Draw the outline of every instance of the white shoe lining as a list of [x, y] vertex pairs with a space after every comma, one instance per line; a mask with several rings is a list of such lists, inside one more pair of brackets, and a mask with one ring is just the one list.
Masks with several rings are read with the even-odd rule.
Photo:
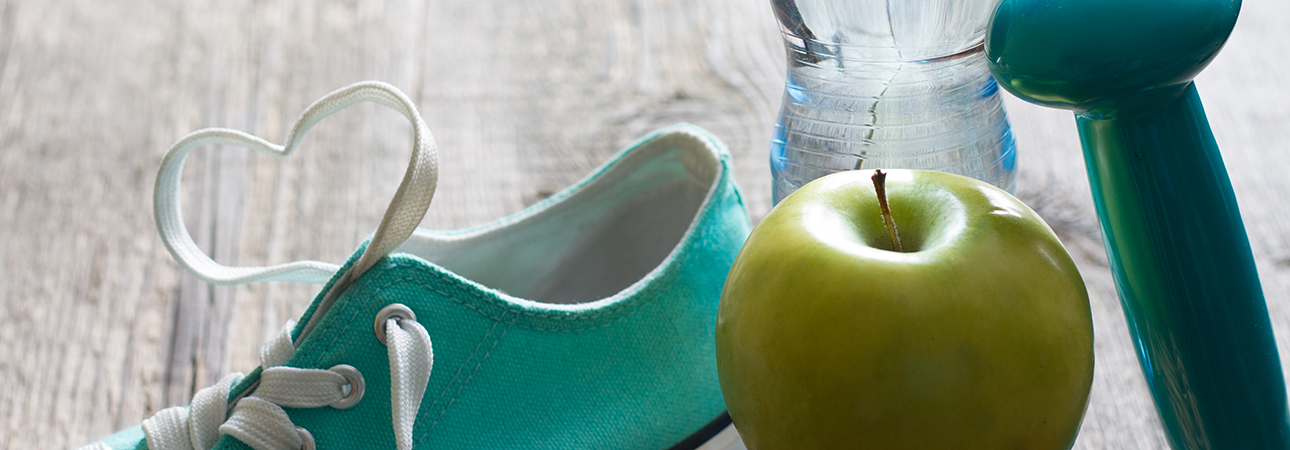
[[674, 133], [642, 145], [593, 180], [569, 193], [563, 200], [544, 203], [482, 228], [457, 232], [419, 230], [398, 249], [428, 260], [475, 282], [520, 298], [546, 303], [569, 304], [590, 302], [615, 295], [646, 276], [666, 258], [680, 242], [717, 181], [721, 168], [719, 157], [704, 140], [686, 133]]

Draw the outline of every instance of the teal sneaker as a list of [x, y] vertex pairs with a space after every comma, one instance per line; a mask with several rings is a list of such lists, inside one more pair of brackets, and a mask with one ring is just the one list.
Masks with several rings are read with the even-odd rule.
[[[627, 148], [579, 183], [514, 215], [473, 229], [445, 232], [416, 229], [432, 195], [437, 172], [435, 145], [412, 102], [390, 85], [363, 82], [329, 94], [303, 113], [282, 147], [233, 130], [207, 129], [186, 136], [170, 149], [158, 177], [155, 209], [163, 239], [179, 263], [202, 279], [218, 283], [282, 280], [327, 283], [299, 322], [291, 323], [261, 350], [261, 366], [247, 375], [233, 374], [196, 394], [190, 406], [166, 408], [137, 426], [86, 446], [101, 449], [300, 449], [395, 448], [402, 449], [706, 449], [737, 445], [718, 385], [714, 351], [715, 315], [724, 279], [750, 228], [741, 197], [732, 179], [730, 157], [718, 139], [696, 127], [683, 124], [656, 131]], [[237, 145], [276, 155], [289, 155], [309, 127], [328, 114], [359, 101], [376, 101], [400, 111], [414, 124], [414, 152], [409, 170], [375, 234], [342, 267], [313, 261], [255, 268], [219, 266], [196, 247], [180, 219], [177, 193], [184, 156], [192, 149], [211, 144]]]

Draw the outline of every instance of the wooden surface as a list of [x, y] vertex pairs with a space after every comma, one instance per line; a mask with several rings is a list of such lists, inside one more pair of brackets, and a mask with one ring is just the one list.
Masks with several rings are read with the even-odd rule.
[[[279, 143], [293, 119], [310, 101], [342, 85], [369, 78], [390, 82], [412, 95], [439, 141], [442, 169], [438, 194], [422, 226], [450, 229], [483, 223], [520, 209], [580, 178], [625, 143], [658, 126], [686, 120], [709, 129], [730, 144], [754, 221], [769, 210], [768, 140], [783, 89], [784, 49], [766, 0], [320, 1], [0, 0], [0, 448], [62, 448], [75, 446], [135, 423], [164, 406], [187, 403], [191, 393], [229, 371], [253, 369], [259, 345], [305, 308], [316, 286], [270, 283], [231, 288], [211, 287], [182, 272], [162, 246], [152, 222], [151, 197], [155, 172], [165, 148], [185, 133], [207, 125], [241, 128]], [[196, 238], [223, 263], [251, 266], [307, 258], [339, 262], [374, 228], [405, 167], [410, 130], [397, 113], [367, 105], [337, 115], [315, 128], [297, 154], [282, 160], [238, 150], [198, 152], [186, 166], [185, 217]], [[1226, 49], [1197, 82], [1231, 174], [1260, 269], [1282, 355], [1290, 355], [1290, 149], [1282, 134], [1290, 120], [1290, 90], [1283, 81], [1290, 49], [1290, 6], [1277, 0], [1250, 0]], [[1096, 337], [1096, 380], [1077, 448], [1164, 449], [1163, 436], [1136, 361], [1102, 250], [1071, 115], [1008, 100], [1020, 151], [1020, 196], [1053, 224], [1078, 261], [1092, 295]]]

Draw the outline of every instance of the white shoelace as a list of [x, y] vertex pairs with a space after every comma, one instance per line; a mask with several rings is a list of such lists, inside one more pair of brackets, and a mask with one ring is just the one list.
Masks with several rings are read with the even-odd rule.
[[319, 284], [326, 283], [339, 269], [338, 265], [316, 261], [303, 261], [260, 267], [243, 267], [225, 266], [214, 261], [196, 245], [183, 222], [179, 196], [183, 164], [191, 150], [208, 145], [227, 145], [243, 147], [274, 156], [286, 156], [292, 153], [309, 129], [327, 116], [351, 105], [362, 102], [373, 102], [387, 106], [403, 114], [413, 124], [413, 149], [407, 171], [369, 245], [352, 270], [356, 276], [399, 246], [410, 236], [422, 219], [434, 194], [438, 171], [437, 147], [431, 134], [412, 101], [395, 87], [379, 82], [361, 82], [339, 89], [314, 102], [299, 116], [287, 136], [285, 145], [278, 145], [241, 131], [221, 128], [209, 128], [196, 131], [180, 139], [168, 151], [159, 170], [154, 193], [154, 215], [164, 244], [181, 265], [200, 279], [215, 284], [240, 284], [258, 281], [293, 281]]
[[[312, 103], [297, 119], [282, 146], [240, 131], [220, 128], [201, 129], [182, 138], [169, 149], [159, 171], [154, 193], [154, 213], [163, 242], [178, 262], [201, 280], [217, 284], [237, 284], [271, 280], [324, 283], [333, 277], [340, 266], [317, 261], [303, 261], [260, 267], [225, 266], [214, 261], [196, 245], [183, 222], [179, 197], [183, 163], [191, 150], [208, 145], [227, 145], [243, 147], [276, 156], [290, 155], [308, 130], [323, 118], [355, 103], [368, 101], [385, 105], [403, 114], [413, 124], [413, 149], [408, 169], [378, 228], [360, 259], [333, 284], [298, 337], [303, 340], [351, 282], [410, 237], [427, 210], [437, 185], [437, 146], [413, 102], [397, 88], [381, 82], [361, 82], [337, 90]], [[198, 391], [189, 407], [171, 407], [157, 413], [142, 424], [151, 450], [210, 450], [221, 435], [230, 435], [258, 450], [295, 450], [313, 442], [307, 430], [296, 428], [282, 408], [314, 408], [330, 406], [345, 398], [352, 386], [350, 380], [336, 370], [301, 369], [282, 366], [296, 349], [289, 335], [294, 322], [261, 349], [261, 380], [229, 410], [228, 399], [231, 390], [244, 376], [239, 373], [230, 374], [215, 385]], [[391, 376], [391, 406], [394, 431], [398, 450], [411, 450], [413, 425], [432, 369], [433, 355], [429, 335], [419, 323], [410, 319], [391, 319], [384, 324]]]
[[[153, 450], [210, 450], [222, 435], [230, 435], [257, 450], [300, 450], [307, 440], [292, 422], [282, 407], [299, 408], [327, 407], [344, 399], [361, 386], [353, 386], [345, 376], [332, 370], [291, 368], [282, 366], [294, 350], [290, 333], [296, 322], [290, 321], [275, 339], [265, 344], [261, 350], [262, 371], [259, 382], [250, 394], [236, 402], [230, 413], [227, 402], [232, 387], [242, 380], [244, 374], [234, 373], [226, 376], [216, 384], [198, 391], [189, 407], [178, 406], [164, 409], [142, 423], [149, 448]], [[428, 333], [417, 321], [391, 318], [385, 327], [391, 374], [391, 405], [395, 438], [398, 450], [411, 450], [413, 426], [433, 364], [433, 353]]]

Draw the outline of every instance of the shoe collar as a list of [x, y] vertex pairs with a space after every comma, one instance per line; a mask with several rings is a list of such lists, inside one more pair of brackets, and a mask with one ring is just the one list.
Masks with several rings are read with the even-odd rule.
[[[431, 280], [436, 287], [460, 302], [467, 302], [482, 315], [499, 320], [506, 316], [518, 326], [567, 331], [597, 327], [606, 319], [636, 308], [673, 287], [685, 275], [684, 260], [692, 257], [703, 258], [704, 247], [700, 236], [728, 205], [717, 204], [731, 199], [741, 204], [730, 174], [730, 158], [723, 144], [705, 131], [692, 125], [680, 124], [655, 131], [632, 144], [574, 185], [517, 213], [490, 223], [468, 229], [449, 231], [416, 230], [406, 242], [360, 278], [378, 277], [389, 270], [415, 274], [410, 277]], [[596, 208], [596, 203], [611, 203], [653, 187], [650, 183], [659, 181], [659, 171], [683, 169], [688, 182], [703, 183], [706, 188], [684, 225], [684, 231], [662, 258], [608, 294], [583, 301], [562, 303], [543, 301], [521, 295], [513, 295], [476, 275], [464, 276], [453, 266], [491, 263], [486, 256], [483, 263], [460, 260], [480, 248], [495, 254], [512, 250], [505, 244], [508, 239], [529, 237], [543, 232], [539, 227], [560, 227], [570, 221], [563, 216], [580, 216], [576, 208]], [[344, 273], [364, 251], [362, 245], [338, 273]], [[520, 257], [510, 257], [515, 266], [541, 267]], [[318, 306], [317, 298], [306, 312], [300, 323], [308, 322]], [[331, 289], [339, 275], [322, 288], [319, 300]]]

